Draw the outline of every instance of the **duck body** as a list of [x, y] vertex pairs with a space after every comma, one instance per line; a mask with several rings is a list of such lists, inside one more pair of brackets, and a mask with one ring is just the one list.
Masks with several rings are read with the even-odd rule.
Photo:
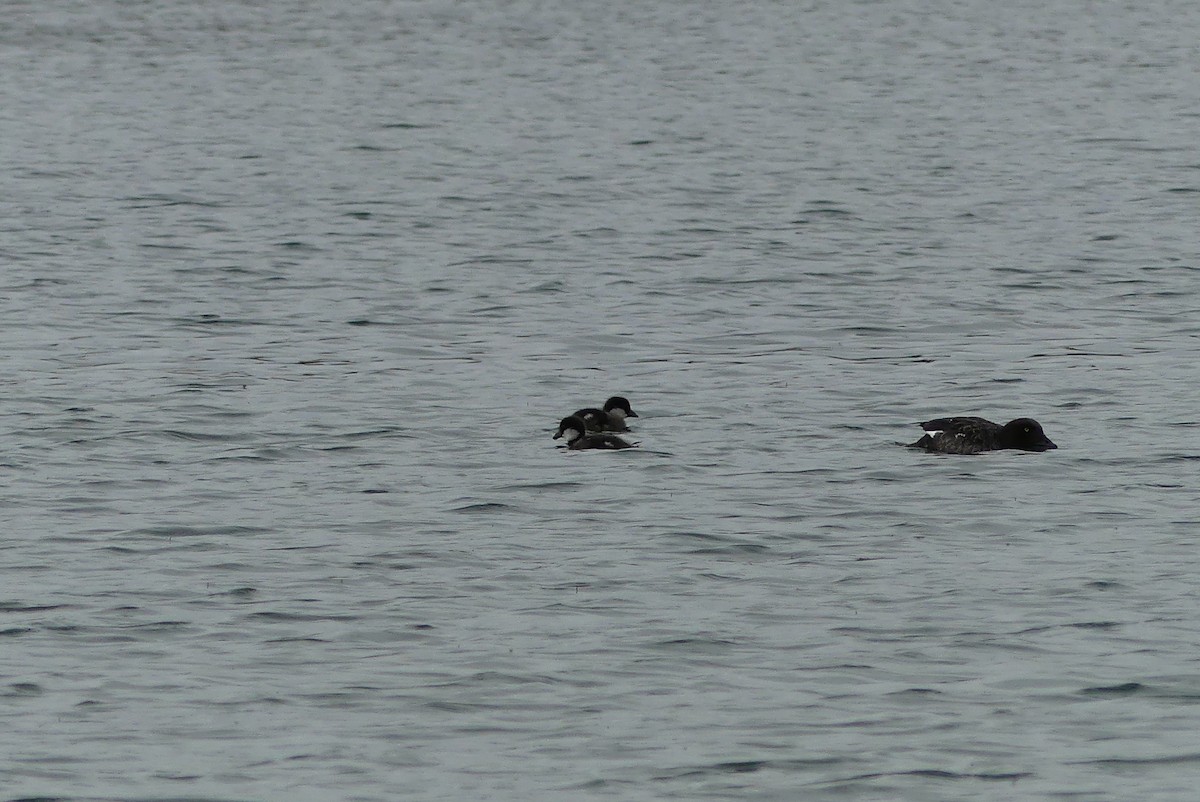
[[959, 454], [975, 454], [991, 450], [1012, 449], [1039, 452], [1056, 449], [1057, 445], [1046, 436], [1040, 424], [1031, 418], [1019, 418], [1003, 425], [978, 417], [947, 417], [928, 421], [920, 424], [926, 433], [909, 447], [921, 448], [934, 453]]
[[627, 398], [615, 396], [608, 399], [602, 408], [583, 408], [572, 414], [584, 421], [588, 431], [597, 432], [625, 432], [630, 430], [625, 422], [627, 417], [640, 417], [632, 409]]
[[568, 449], [573, 450], [600, 449], [619, 449], [630, 448], [634, 445], [615, 435], [604, 433], [588, 433], [585, 421], [577, 415], [572, 415], [562, 419], [558, 430], [553, 439], [565, 438]]

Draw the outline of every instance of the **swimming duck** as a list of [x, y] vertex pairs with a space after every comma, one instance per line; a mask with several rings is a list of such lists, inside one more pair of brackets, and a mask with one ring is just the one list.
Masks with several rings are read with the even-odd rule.
[[948, 417], [929, 421], [919, 424], [926, 433], [910, 447], [925, 448], [929, 452], [956, 454], [974, 454], [989, 450], [1012, 449], [1040, 452], [1057, 448], [1056, 444], [1049, 439], [1038, 422], [1030, 418], [1019, 418], [1011, 421], [1003, 426], [979, 417]]
[[613, 396], [606, 401], [602, 409], [588, 408], [577, 410], [573, 415], [582, 419], [589, 431], [613, 431], [624, 432], [629, 430], [625, 422], [626, 417], [640, 417], [632, 409], [627, 398], [619, 396]]
[[552, 439], [566, 438], [567, 447], [572, 450], [595, 449], [619, 449], [630, 448], [634, 445], [615, 435], [598, 433], [588, 433], [586, 425], [583, 419], [576, 415], [565, 417], [560, 423], [559, 429]]

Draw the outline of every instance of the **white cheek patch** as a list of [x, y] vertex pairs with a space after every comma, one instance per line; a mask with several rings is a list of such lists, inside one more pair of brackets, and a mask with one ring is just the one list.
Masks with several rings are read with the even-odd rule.
[[608, 415], [616, 421], [620, 423], [623, 423], [626, 417], [625, 411], [618, 409], [613, 409], [608, 411]]
[[581, 437], [582, 433], [572, 427], [563, 431], [563, 438], [569, 443], [573, 442]]
[[932, 437], [936, 437], [937, 435], [942, 434], [943, 430], [938, 430], [925, 430], [926, 434]]

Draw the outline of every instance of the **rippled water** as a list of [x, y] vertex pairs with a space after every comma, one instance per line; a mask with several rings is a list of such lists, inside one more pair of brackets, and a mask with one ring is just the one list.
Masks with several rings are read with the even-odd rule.
[[[0, 799], [126, 800], [665, 799], [1191, 799], [1200, 780], [1197, 543], [1198, 378], [1196, 68], [1200, 7], [1190, 4], [872, 2], [797, 4], [451, 2], [10, 3], [1, 35], [0, 327], [5, 354], [0, 500]], [[1038, 418], [1059, 451], [944, 458], [907, 449], [921, 419], [954, 414]], [[640, 450], [566, 453], [549, 438], [562, 414], [620, 392], [633, 401]]]

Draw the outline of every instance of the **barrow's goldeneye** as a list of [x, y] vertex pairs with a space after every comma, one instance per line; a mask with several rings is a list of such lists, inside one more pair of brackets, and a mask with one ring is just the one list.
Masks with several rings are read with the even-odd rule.
[[559, 429], [552, 439], [566, 438], [567, 447], [572, 450], [595, 449], [619, 449], [630, 448], [634, 445], [615, 435], [598, 433], [587, 433], [585, 421], [576, 415], [565, 417], [560, 423]]
[[1019, 418], [1002, 425], [977, 417], [948, 417], [920, 423], [926, 434], [910, 446], [925, 449], [930, 452], [954, 454], [974, 454], [986, 451], [1004, 449], [1016, 449], [1039, 452], [1057, 448], [1056, 444], [1049, 439], [1038, 422], [1030, 418]]
[[640, 417], [632, 409], [627, 398], [619, 396], [613, 396], [606, 401], [602, 409], [592, 408], [584, 408], [576, 411], [573, 415], [582, 419], [589, 431], [630, 431], [624, 420], [628, 417]]

